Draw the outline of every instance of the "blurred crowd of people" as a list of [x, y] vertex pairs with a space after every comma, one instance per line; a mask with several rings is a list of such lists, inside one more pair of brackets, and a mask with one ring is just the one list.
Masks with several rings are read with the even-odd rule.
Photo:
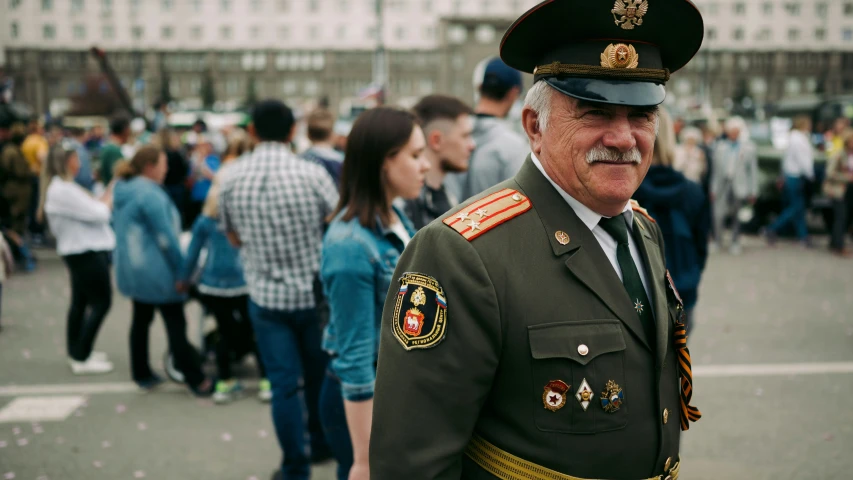
[[[245, 389], [232, 372], [233, 359], [253, 355], [259, 370], [258, 398], [271, 402], [273, 421], [283, 454], [279, 478], [308, 479], [311, 462], [335, 457], [340, 480], [368, 478], [367, 462], [380, 316], [396, 262], [415, 232], [466, 199], [514, 176], [529, 152], [528, 142], [504, 121], [522, 91], [521, 75], [497, 59], [487, 63], [475, 107], [453, 97], [430, 94], [409, 110], [377, 106], [358, 117], [347, 138], [336, 138], [334, 114], [320, 108], [298, 120], [284, 103], [271, 100], [256, 104], [249, 127], [210, 131], [201, 120], [181, 134], [159, 117], [157, 132], [143, 132], [121, 117], [111, 120], [108, 134], [98, 127], [87, 130], [30, 122], [0, 124], [0, 215], [4, 232], [0, 240], [0, 288], [14, 263], [26, 272], [37, 268], [32, 246], [43, 243], [48, 231], [70, 275], [71, 296], [67, 317], [67, 351], [73, 374], [100, 374], [114, 370], [106, 355], [94, 350], [98, 331], [112, 308], [113, 274], [118, 290], [132, 301], [129, 340], [132, 378], [142, 391], [152, 391], [165, 382], [151, 367], [148, 338], [156, 311], [162, 316], [174, 365], [192, 394], [226, 404], [241, 396]], [[727, 245], [730, 254], [741, 254], [740, 231], [759, 195], [758, 153], [743, 119], [729, 117], [721, 131], [687, 126], [660, 110], [658, 135], [651, 167], [635, 198], [659, 224], [666, 240], [666, 262], [691, 318], [709, 252]], [[771, 245], [788, 225], [803, 244], [809, 246], [804, 207], [815, 178], [809, 119], [795, 120], [779, 183], [786, 207], [764, 233]], [[833, 201], [832, 251], [848, 256], [844, 241], [853, 216], [853, 134], [841, 120], [827, 135], [829, 160], [822, 192]], [[216, 320], [215, 375], [206, 374], [202, 357], [188, 339], [185, 303], [197, 299]], [[293, 135], [302, 121], [311, 147], [302, 152], [294, 151]]]

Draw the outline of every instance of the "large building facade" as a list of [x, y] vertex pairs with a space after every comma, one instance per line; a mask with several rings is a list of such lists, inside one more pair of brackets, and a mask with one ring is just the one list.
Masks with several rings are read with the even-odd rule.
[[[137, 104], [148, 106], [167, 92], [173, 97], [195, 103], [213, 99], [220, 105], [236, 105], [252, 97], [278, 97], [299, 105], [325, 97], [332, 106], [345, 106], [374, 80], [374, 52], [381, 41], [387, 50], [388, 100], [405, 103], [425, 94], [442, 92], [473, 100], [472, 71], [480, 59], [497, 53], [500, 36], [513, 19], [537, 2], [533, 0], [1, 0], [0, 13], [0, 66], [15, 82], [15, 97], [41, 111], [94, 88], [86, 79], [99, 71], [87, 49], [95, 45], [105, 50], [118, 75]], [[670, 84], [670, 101], [685, 107], [704, 102], [719, 105], [744, 100], [763, 105], [787, 97], [816, 93], [832, 94], [853, 92], [853, 0], [698, 0], [706, 23], [706, 33], [702, 51], [684, 70], [675, 74]], [[603, 10], [612, 8], [611, 0], [583, 0], [601, 1]], [[654, 14], [655, 0], [650, 0], [649, 16]]]

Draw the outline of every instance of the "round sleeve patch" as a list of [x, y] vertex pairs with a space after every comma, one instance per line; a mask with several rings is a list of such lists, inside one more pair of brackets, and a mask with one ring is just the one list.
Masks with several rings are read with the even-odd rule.
[[405, 273], [400, 279], [401, 284], [397, 297], [393, 317], [393, 333], [404, 349], [409, 350], [431, 348], [439, 344], [445, 337], [447, 320], [447, 301], [443, 290], [437, 280], [429, 276], [418, 273]]

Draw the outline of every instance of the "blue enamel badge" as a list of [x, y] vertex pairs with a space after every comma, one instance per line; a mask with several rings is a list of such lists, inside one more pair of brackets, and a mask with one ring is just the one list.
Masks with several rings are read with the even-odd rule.
[[606, 385], [606, 389], [600, 398], [603, 409], [608, 413], [614, 413], [620, 408], [624, 401], [624, 397], [622, 389], [613, 380], [609, 380]]

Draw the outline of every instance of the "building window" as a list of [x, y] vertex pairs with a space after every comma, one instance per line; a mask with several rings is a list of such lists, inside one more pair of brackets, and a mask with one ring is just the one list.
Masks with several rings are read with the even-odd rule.
[[733, 4], [733, 10], [734, 14], [738, 16], [742, 16], [745, 15], [746, 11], [746, 6], [743, 2], [740, 2]]
[[17, 22], [12, 22], [10, 26], [10, 30], [11, 38], [16, 39], [18, 38], [19, 34], [19, 26]]
[[102, 38], [105, 40], [111, 40], [115, 38], [115, 30], [113, 26], [109, 25], [106, 25], [102, 27]]
[[774, 6], [772, 2], [764, 2], [763, 5], [763, 13], [765, 16], [772, 15], [773, 13], [773, 6]]
[[308, 29], [308, 38], [311, 40], [315, 40], [319, 39], [320, 35], [320, 27], [317, 25], [311, 25]]
[[336, 38], [339, 40], [345, 40], [347, 32], [346, 25], [339, 25], [336, 30]]
[[220, 9], [222, 12], [227, 13], [231, 11], [232, 5], [232, 0], [220, 0]]
[[10, 0], [9, 3], [10, 9], [13, 10], [17, 9], [20, 5], [21, 4], [21, 0]]
[[233, 31], [231, 27], [229, 26], [223, 26], [221, 27], [220, 28], [220, 37], [225, 40], [230, 40], [232, 37]]
[[279, 26], [278, 31], [278, 39], [281, 40], [288, 40], [290, 37], [290, 28], [287, 26]]
[[349, 5], [349, 0], [338, 0], [338, 12], [341, 13], [346, 13], [349, 11], [350, 3]]
[[81, 25], [75, 25], [73, 28], [73, 35], [74, 39], [79, 40], [84, 40], [86, 32], [85, 31], [85, 26]]
[[287, 96], [291, 96], [296, 94], [298, 90], [298, 86], [296, 81], [291, 79], [282, 81], [282, 90], [283, 94]]
[[251, 0], [250, 4], [250, 8], [253, 13], [259, 13], [261, 12], [263, 8], [263, 4], [262, 0]]
[[320, 7], [319, 2], [319, 0], [308, 0], [308, 6], [307, 4], [308, 11], [314, 13], [318, 12]]
[[431, 42], [436, 40], [436, 30], [434, 26], [425, 26], [423, 30], [423, 34], [424, 40]]
[[715, 40], [717, 36], [717, 32], [715, 27], [709, 27], [707, 30], [706, 35], [705, 37], [709, 40]]
[[190, 94], [194, 95], [198, 95], [200, 93], [201, 89], [201, 80], [197, 78], [194, 78], [189, 80], [189, 88]]
[[276, 4], [277, 6], [277, 10], [280, 12], [285, 12], [289, 11], [290, 7], [290, 0], [277, 0]]
[[164, 26], [162, 27], [161, 28], [161, 38], [165, 40], [169, 40], [173, 38], [174, 34], [174, 30], [172, 26]]
[[785, 9], [788, 13], [789, 15], [794, 16], [799, 16], [800, 14], [800, 4], [797, 2], [789, 2], [785, 4]]
[[144, 36], [144, 28], [141, 26], [133, 26], [131, 30], [133, 38], [136, 40], [142, 40]]
[[772, 31], [770, 28], [766, 27], [760, 30], [756, 36], [757, 40], [762, 41], [767, 41], [771, 40], [772, 36]]
[[799, 29], [794, 28], [790, 28], [788, 31], [788, 40], [793, 42], [798, 41], [800, 37], [800, 33]]
[[844, 15], [847, 16], [853, 16], [853, 2], [847, 2], [845, 3], [844, 8]]
[[202, 26], [193, 26], [190, 31], [191, 35], [191, 39], [195, 40], [199, 40], [202, 39], [203, 34], [203, 30]]
[[54, 4], [53, 0], [42, 0], [41, 3], [41, 7], [42, 11], [51, 11], [53, 8], [53, 4]]
[[843, 29], [842, 33], [842, 37], [845, 42], [849, 42], [853, 41], [853, 28], [848, 27]]
[[56, 29], [54, 25], [43, 25], [43, 38], [49, 40], [51, 40], [55, 38], [56, 34]]
[[827, 3], [823, 2], [818, 2], [815, 6], [817, 16], [821, 18], [825, 18], [827, 15], [828, 11], [828, 7]]
[[84, 0], [72, 0], [71, 5], [71, 13], [74, 14], [82, 12], [84, 8]]
[[744, 36], [744, 30], [742, 27], [738, 27], [733, 30], [732, 35], [733, 40], [738, 41], [739, 41], [743, 40]]
[[250, 38], [256, 40], [260, 38], [261, 38], [261, 33], [262, 31], [260, 26], [256, 25], [250, 28]]
[[113, 8], [113, 0], [102, 0], [102, 11], [105, 13], [111, 13]]
[[422, 95], [429, 95], [433, 93], [435, 88], [434, 81], [431, 79], [421, 79], [419, 82], [419, 93]]
[[397, 26], [395, 30], [395, 37], [396, 39], [401, 41], [405, 39], [406, 33], [406, 28], [402, 26]]
[[317, 80], [310, 79], [305, 81], [303, 91], [306, 96], [315, 96], [320, 92], [319, 83]]
[[491, 43], [495, 39], [496, 33], [495, 28], [490, 25], [482, 25], [476, 28], [475, 37], [478, 42], [485, 44]]
[[170, 12], [173, 10], [174, 6], [174, 0], [162, 0], [161, 3], [161, 7], [164, 12]]
[[448, 28], [447, 33], [447, 37], [450, 43], [455, 44], [460, 44], [464, 43], [467, 39], [467, 29], [462, 25], [453, 25]]
[[315, 53], [312, 57], [311, 61], [311, 65], [313, 69], [318, 71], [323, 69], [325, 65], [325, 56], [321, 53]]
[[820, 27], [815, 29], [814, 36], [815, 36], [815, 40], [820, 41], [824, 41], [826, 38], [826, 29]]
[[717, 2], [709, 2], [707, 5], [707, 13], [710, 15], [717, 15], [719, 8], [719, 6]]

